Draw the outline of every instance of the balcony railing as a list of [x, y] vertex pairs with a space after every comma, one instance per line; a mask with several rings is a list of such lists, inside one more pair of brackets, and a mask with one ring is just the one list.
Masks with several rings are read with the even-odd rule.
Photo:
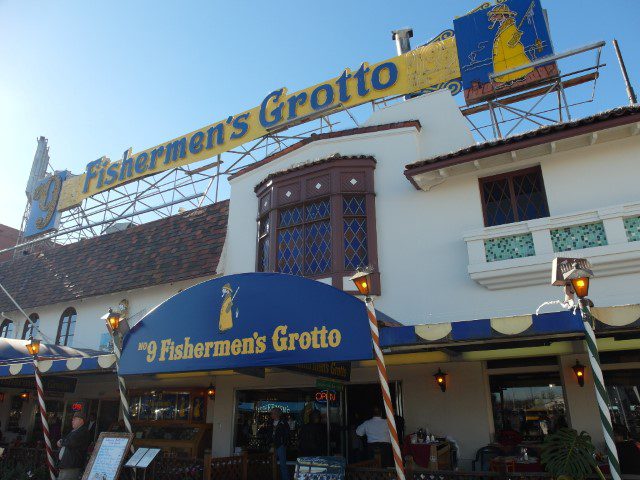
[[469, 263], [468, 270], [472, 279], [490, 289], [498, 289], [549, 283], [549, 262], [556, 256], [567, 256], [588, 257], [597, 269], [600, 276], [640, 272], [640, 203], [629, 203], [590, 211], [538, 219], [486, 228], [467, 233], [464, 237], [468, 249]]

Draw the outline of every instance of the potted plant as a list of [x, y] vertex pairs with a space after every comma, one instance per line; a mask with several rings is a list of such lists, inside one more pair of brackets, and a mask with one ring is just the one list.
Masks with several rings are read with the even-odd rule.
[[582, 480], [595, 470], [601, 479], [605, 480], [603, 473], [599, 468], [595, 459], [595, 447], [586, 431], [578, 433], [575, 429], [563, 428], [557, 432], [547, 436], [542, 447], [541, 462], [545, 467], [546, 471], [558, 479], [569, 478], [576, 480]]

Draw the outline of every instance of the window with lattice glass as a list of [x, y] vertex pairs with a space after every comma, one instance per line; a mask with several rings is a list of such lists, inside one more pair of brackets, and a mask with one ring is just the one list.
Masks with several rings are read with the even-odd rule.
[[482, 202], [485, 226], [494, 226], [539, 218], [548, 217], [549, 213], [542, 175], [540, 167], [531, 168], [485, 178], [479, 180]]
[[331, 245], [330, 200], [326, 198], [278, 210], [277, 255], [277, 268], [279, 272], [297, 275], [313, 276], [323, 274], [331, 270]]
[[[320, 280], [340, 289], [344, 288], [344, 279], [350, 277], [358, 268], [377, 263], [377, 246], [375, 232], [375, 201], [373, 185], [375, 161], [372, 157], [357, 157], [340, 157], [322, 160], [303, 168], [296, 168], [267, 177], [255, 189], [258, 199], [256, 258], [256, 270], [298, 275]], [[376, 295], [380, 292], [379, 277], [375, 274], [371, 285]]]

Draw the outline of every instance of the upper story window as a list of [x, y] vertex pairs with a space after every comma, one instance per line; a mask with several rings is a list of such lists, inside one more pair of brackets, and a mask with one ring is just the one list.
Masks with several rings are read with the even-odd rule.
[[541, 170], [540, 166], [479, 179], [485, 226], [493, 226], [533, 219], [547, 217], [549, 213]]
[[56, 340], [56, 345], [71, 346], [73, 341], [77, 315], [76, 310], [72, 307], [68, 307], [63, 313], [60, 319]]
[[12, 321], [8, 319], [4, 319], [1, 325], [0, 326], [0, 337], [7, 338], [13, 338], [14, 326], [13, 322]]
[[[377, 261], [373, 177], [376, 160], [368, 157], [334, 157], [270, 176], [255, 188], [259, 199], [256, 271], [271, 271], [329, 280], [333, 286], [343, 289], [343, 278], [352, 274], [356, 269]], [[377, 277], [373, 287], [379, 292], [379, 283]]]
[[22, 339], [28, 340], [29, 339], [38, 337], [39, 317], [37, 313], [32, 313], [29, 317], [30, 321], [25, 321], [24, 329], [23, 330]]

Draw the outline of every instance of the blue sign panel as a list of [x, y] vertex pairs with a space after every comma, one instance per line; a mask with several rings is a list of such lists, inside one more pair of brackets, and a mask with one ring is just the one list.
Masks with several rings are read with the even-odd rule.
[[67, 177], [68, 172], [63, 171], [47, 177], [36, 184], [33, 194], [29, 216], [26, 223], [24, 233], [25, 238], [45, 233], [57, 229], [61, 214], [57, 210], [57, 206], [63, 182]]
[[194, 286], [176, 295], [154, 309], [132, 328], [124, 343], [120, 366], [121, 374], [143, 374], [261, 367], [307, 363], [372, 359], [372, 347], [365, 305], [355, 297], [325, 284], [297, 276], [271, 273], [247, 273], [218, 278]]
[[[493, 5], [486, 3], [471, 13], [454, 20], [454, 24], [462, 82], [467, 103], [479, 102], [499, 91], [503, 93], [545, 81], [557, 75], [557, 68], [554, 63], [535, 68], [529, 67], [510, 73], [506, 71], [531, 63], [536, 60], [553, 54], [547, 23], [539, 0], [507, 0]], [[493, 84], [488, 76], [495, 73]], [[504, 71], [504, 75], [499, 74]]]

